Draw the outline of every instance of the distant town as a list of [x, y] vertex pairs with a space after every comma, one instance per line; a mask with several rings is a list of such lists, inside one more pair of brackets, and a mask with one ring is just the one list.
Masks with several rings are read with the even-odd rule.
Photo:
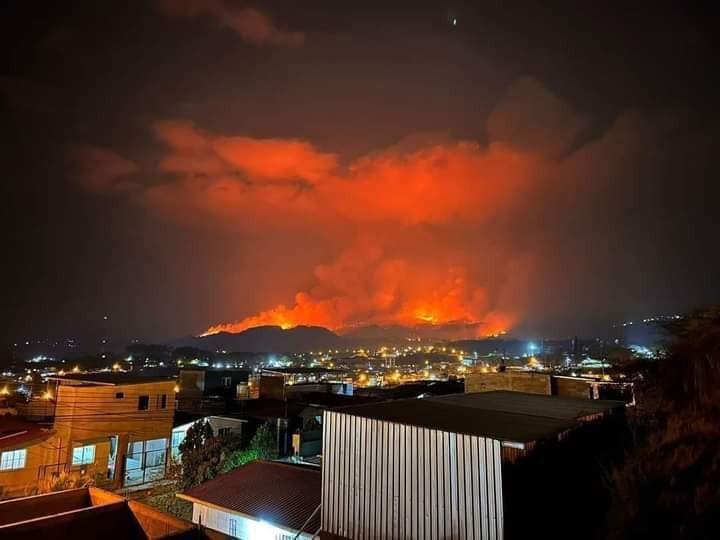
[[[313, 538], [322, 530], [338, 537], [397, 536], [401, 521], [412, 520], [413, 538], [429, 536], [430, 520], [445, 519], [439, 537], [467, 528], [469, 538], [502, 537], [506, 519], [509, 488], [498, 471], [513, 464], [529, 462], [528, 456], [589, 427], [615, 425], [636, 402], [635, 386], [644, 364], [664, 357], [664, 325], [682, 319], [673, 314], [615, 325], [613, 337], [555, 340], [502, 337], [429, 343], [419, 338], [390, 336], [383, 345], [377, 329], [368, 345], [351, 348], [323, 348], [321, 343], [340, 343], [335, 335], [319, 328], [254, 328], [239, 334], [216, 334], [176, 345], [129, 342], [122, 351], [111, 350], [112, 337], [101, 337], [94, 354], [76, 352], [82, 345], [72, 338], [24, 340], [12, 344], [0, 382], [1, 447], [0, 496], [11, 501], [20, 496], [60, 492], [66, 488], [105, 490], [192, 524], [240, 538], [266, 538], [251, 532], [261, 523], [279, 538]], [[331, 476], [348, 466], [363, 471], [383, 466], [382, 483], [394, 467], [414, 467], [427, 460], [432, 466], [432, 482], [445, 482], [454, 491], [462, 478], [494, 476], [483, 480], [483, 497], [475, 501], [470, 491], [451, 495], [433, 491], [417, 504], [433, 504], [430, 510], [413, 507], [375, 509], [392, 514], [384, 526], [364, 521], [372, 500], [351, 502], [341, 492], [359, 480]], [[364, 489], [403, 494], [411, 482], [423, 483], [431, 478], [399, 468], [395, 484], [365, 485]], [[260, 333], [277, 341], [277, 352], [235, 351], [229, 348]], [[238, 503], [230, 494], [258, 488], [264, 478], [276, 478], [268, 492]], [[392, 462], [364, 455], [388, 444], [392, 447]], [[292, 518], [287, 496], [301, 491], [303, 505]], [[314, 349], [279, 352], [291, 342], [296, 350], [306, 340], [314, 341]], [[467, 515], [447, 514], [451, 505], [468, 505]], [[472, 525], [467, 521], [477, 511], [483, 520]], [[217, 345], [214, 351], [197, 347], [202, 343]], [[267, 515], [278, 516], [267, 523], [260, 518]], [[349, 455], [345, 444], [356, 448]]]

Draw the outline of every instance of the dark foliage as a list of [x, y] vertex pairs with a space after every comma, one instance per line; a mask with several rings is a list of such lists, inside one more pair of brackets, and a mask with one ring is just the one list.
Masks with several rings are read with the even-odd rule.
[[720, 307], [700, 311], [667, 327], [671, 335], [667, 357], [645, 373], [645, 383], [639, 387], [640, 404], [629, 419], [634, 435], [625, 460], [613, 473], [611, 491], [612, 502], [603, 537], [618, 539], [707, 539], [720, 537]]
[[240, 441], [233, 436], [214, 436], [210, 424], [206, 421], [198, 421], [189, 428], [185, 440], [179, 447], [181, 454], [181, 470], [179, 480], [181, 490], [185, 490], [211, 479], [219, 474], [223, 463], [227, 456], [235, 452], [240, 445]]

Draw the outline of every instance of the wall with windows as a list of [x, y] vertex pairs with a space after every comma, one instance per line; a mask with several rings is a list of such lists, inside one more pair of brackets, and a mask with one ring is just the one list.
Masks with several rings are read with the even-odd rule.
[[[58, 462], [68, 464], [72, 470], [84, 470], [87, 474], [119, 487], [128, 479], [134, 486], [138, 477], [155, 479], [163, 476], [171, 434], [174, 408], [174, 380], [124, 385], [90, 384], [85, 386], [60, 384], [56, 389], [56, 412], [54, 427], [63, 445]], [[91, 445], [93, 449], [78, 450]]]
[[19, 447], [11, 447], [0, 450], [0, 499], [34, 494], [38, 488], [38, 476], [45, 463], [51, 461], [60, 442], [52, 437]]

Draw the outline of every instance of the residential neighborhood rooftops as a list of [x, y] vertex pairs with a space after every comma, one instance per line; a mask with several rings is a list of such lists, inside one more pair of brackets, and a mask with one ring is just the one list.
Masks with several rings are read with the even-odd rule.
[[[177, 495], [181, 499], [208, 505], [270, 523], [278, 527], [298, 532], [305, 524], [303, 531], [313, 533], [320, 528], [320, 513], [316, 511], [321, 501], [321, 473], [317, 469], [284, 463], [265, 461], [256, 461], [239, 468]], [[312, 516], [311, 521], [305, 523]]]
[[505, 391], [465, 394], [398, 400], [341, 408], [338, 412], [358, 416], [445, 431], [493, 438], [506, 441], [529, 442], [551, 437], [578, 425], [583, 418], [606, 413], [623, 406], [623, 402], [573, 399]]

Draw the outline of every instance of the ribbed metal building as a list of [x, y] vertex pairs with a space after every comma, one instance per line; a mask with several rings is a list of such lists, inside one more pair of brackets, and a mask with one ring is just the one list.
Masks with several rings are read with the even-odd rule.
[[375, 415], [372, 408], [355, 407], [353, 413], [325, 411], [324, 415], [322, 499], [322, 528], [325, 533], [351, 539], [501, 539], [503, 535], [503, 509], [500, 442], [490, 438], [435, 429], [369, 417]]

